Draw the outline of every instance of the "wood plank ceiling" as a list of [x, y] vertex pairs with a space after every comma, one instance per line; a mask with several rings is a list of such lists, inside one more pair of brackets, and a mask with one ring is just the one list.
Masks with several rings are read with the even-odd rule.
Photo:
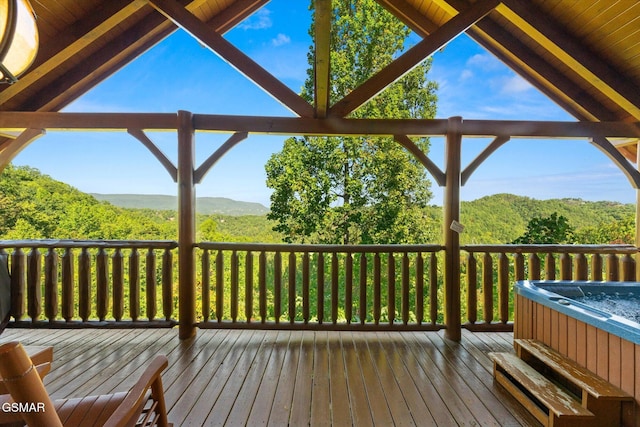
[[[640, 122], [640, 3], [635, 0], [434, 0], [377, 0], [387, 9], [425, 39], [343, 99], [329, 105], [329, 62], [330, 0], [316, 0], [316, 99], [312, 106], [225, 40], [221, 35], [269, 2], [264, 0], [32, 0], [40, 36], [40, 48], [35, 63], [14, 85], [0, 85], [0, 111], [58, 111], [181, 26], [232, 64], [300, 117], [345, 117], [393, 81], [450, 40], [464, 31], [533, 85], [581, 121], [607, 121]], [[636, 140], [629, 139], [627, 148], [620, 144], [617, 148], [635, 163]], [[7, 142], [0, 141], [0, 151]]]

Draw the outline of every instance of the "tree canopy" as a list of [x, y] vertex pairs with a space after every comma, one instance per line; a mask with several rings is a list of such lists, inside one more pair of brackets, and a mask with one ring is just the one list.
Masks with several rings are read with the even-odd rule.
[[[425, 211], [431, 197], [430, 184], [422, 165], [391, 138], [351, 137], [295, 137], [285, 140], [282, 151], [273, 155], [266, 164], [267, 186], [273, 189], [269, 218], [278, 222], [274, 229], [282, 233], [287, 241], [334, 243], [396, 243], [427, 242], [430, 237], [427, 225], [429, 218]], [[341, 99], [389, 63], [405, 49], [410, 30], [373, 0], [339, 0], [333, 2], [331, 39], [330, 104]], [[365, 104], [350, 114], [351, 118], [434, 118], [436, 109], [436, 84], [426, 78], [432, 62], [427, 60]], [[314, 96], [313, 75], [314, 51], [310, 50], [308, 76], [301, 95], [310, 102]], [[429, 146], [428, 138], [413, 141], [426, 153]], [[315, 29], [313, 22], [309, 33]]]

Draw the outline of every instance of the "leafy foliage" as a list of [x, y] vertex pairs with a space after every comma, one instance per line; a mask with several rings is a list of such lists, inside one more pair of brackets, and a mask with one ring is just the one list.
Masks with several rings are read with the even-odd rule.
[[574, 231], [573, 227], [569, 225], [567, 218], [554, 212], [554, 213], [547, 217], [534, 217], [528, 222], [526, 233], [512, 243], [519, 244], [562, 244], [571, 243], [574, 235]]
[[[269, 218], [278, 222], [274, 229], [282, 233], [287, 241], [334, 243], [393, 243], [424, 242], [434, 237], [428, 233], [426, 208], [431, 196], [430, 185], [423, 167], [391, 138], [352, 137], [346, 138], [301, 137], [287, 139], [281, 152], [274, 154], [266, 165], [267, 186], [273, 189]], [[402, 51], [410, 30], [373, 0], [342, 0], [333, 3], [331, 49], [331, 80], [330, 103], [336, 103], [389, 63]], [[426, 80], [431, 62], [425, 61], [396, 83], [350, 114], [350, 118], [431, 118], [435, 117], [436, 83]], [[314, 97], [313, 70], [310, 66], [302, 96], [311, 102]], [[429, 139], [424, 138], [414, 142], [425, 152], [429, 149]], [[313, 51], [309, 55], [309, 65], [313, 65]]]

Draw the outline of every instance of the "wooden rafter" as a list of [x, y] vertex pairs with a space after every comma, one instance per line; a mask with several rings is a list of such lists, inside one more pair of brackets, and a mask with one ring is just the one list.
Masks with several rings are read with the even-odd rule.
[[500, 0], [483, 0], [476, 3], [462, 13], [458, 14], [427, 37], [392, 62], [331, 107], [329, 114], [334, 117], [344, 117], [362, 105], [375, 96], [386, 87], [401, 77], [412, 69], [438, 49], [491, 12], [498, 4]]
[[[500, 57], [515, 71], [536, 88], [558, 102], [565, 109], [580, 120], [590, 120], [613, 121], [620, 119], [608, 110], [597, 100], [585, 93], [583, 89], [570, 79], [553, 67], [537, 53], [507, 32], [489, 16], [468, 30], [468, 34], [485, 48]], [[433, 0], [448, 13], [452, 15], [464, 10], [470, 6], [466, 0]]]
[[[55, 85], [48, 85], [25, 101], [10, 91], [15, 90], [23, 91], [31, 87], [28, 83], [32, 73], [27, 74], [16, 84], [0, 93], [0, 99], [5, 94], [12, 97], [0, 105], [0, 109], [9, 110], [44, 111], [59, 111], [79, 96], [123, 66], [177, 29], [176, 25], [160, 14], [149, 14], [133, 26], [110, 41], [98, 51], [93, 53], [79, 64], [74, 66], [57, 79]], [[209, 21], [214, 30], [223, 33], [235, 26], [254, 11], [265, 4], [268, 0], [238, 0]], [[80, 27], [73, 27], [67, 32], [72, 35], [85, 34], [85, 38], [90, 39], [87, 33], [92, 27], [85, 23]], [[41, 47], [41, 51], [46, 51], [37, 58], [50, 56], [46, 52], [58, 52], [59, 47]], [[62, 58], [73, 59], [68, 53], [59, 52], [56, 57], [59, 62]], [[188, 4], [192, 7], [202, 4], [204, 0], [196, 0]], [[57, 66], [67, 68], [70, 67], [63, 60]], [[61, 36], [60, 40], [67, 39], [72, 36]], [[44, 61], [39, 58], [39, 64]], [[110, 5], [115, 8], [116, 3]]]
[[315, 40], [314, 61], [315, 86], [314, 95], [316, 118], [322, 118], [326, 117], [329, 106], [330, 98], [330, 42], [332, 13], [331, 0], [316, 0], [315, 5], [315, 29], [314, 36]]
[[219, 34], [174, 0], [150, 0], [151, 4], [161, 13], [185, 30], [224, 59], [290, 110], [302, 117], [313, 117], [313, 109], [311, 105], [267, 71], [233, 45], [227, 41]]
[[548, 16], [539, 11], [534, 4], [520, 0], [504, 0], [496, 10], [502, 15], [516, 25], [530, 37], [568, 66], [581, 77], [619, 105], [633, 117], [640, 118], [640, 90], [624, 78], [612, 67], [594, 53], [586, 48], [584, 44], [573, 38]]
[[4, 105], [8, 100], [39, 82], [55, 69], [62, 67], [67, 67], [74, 57], [84, 50], [90, 48], [95, 41], [119, 25], [125, 18], [147, 6], [146, 1], [115, 0], [108, 2], [104, 2], [101, 8], [86, 19], [82, 19], [75, 25], [67, 29], [65, 33], [58, 35], [48, 43], [39, 48], [38, 62], [35, 67], [15, 84], [0, 92], [0, 105]]
[[438, 29], [438, 25], [433, 22], [421, 13], [405, 0], [377, 0], [378, 3], [399, 19], [406, 25], [423, 38], [424, 37], [434, 32]]

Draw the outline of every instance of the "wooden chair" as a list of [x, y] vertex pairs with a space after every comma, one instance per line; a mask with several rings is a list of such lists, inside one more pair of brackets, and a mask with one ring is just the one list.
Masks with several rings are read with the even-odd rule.
[[0, 346], [0, 375], [5, 388], [9, 391], [11, 399], [0, 397], [0, 403], [7, 405], [16, 404], [16, 409], [21, 403], [20, 411], [0, 411], [0, 426], [4, 423], [26, 422], [29, 426], [58, 427], [64, 426], [83, 427], [97, 426], [114, 427], [145, 426], [170, 426], [167, 419], [161, 376], [161, 372], [167, 367], [168, 363], [166, 356], [156, 356], [130, 391], [104, 395], [51, 401], [38, 372], [46, 367], [35, 367], [20, 343], [10, 342]]

